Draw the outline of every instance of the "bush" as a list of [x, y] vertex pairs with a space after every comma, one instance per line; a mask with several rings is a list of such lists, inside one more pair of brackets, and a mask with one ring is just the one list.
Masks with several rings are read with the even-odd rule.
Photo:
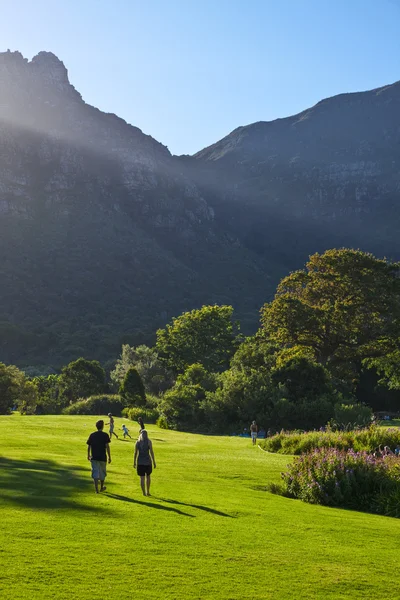
[[72, 415], [104, 415], [110, 413], [116, 416], [121, 416], [122, 411], [126, 406], [126, 402], [117, 395], [98, 395], [96, 396], [92, 396], [86, 399], [83, 399], [76, 402], [67, 407], [63, 410], [63, 414]]
[[331, 448], [323, 448], [294, 459], [287, 472], [281, 474], [287, 492], [291, 497], [300, 499], [307, 502], [329, 506], [342, 507], [379, 513], [389, 515], [400, 516], [400, 511], [395, 505], [395, 499], [399, 499], [400, 493], [399, 460], [396, 456], [375, 457], [365, 452], [344, 451]]
[[162, 414], [157, 420], [156, 425], [162, 429], [169, 429], [167, 420]]
[[145, 424], [148, 423], [154, 424], [159, 417], [159, 413], [157, 407], [128, 407], [123, 409], [122, 414], [125, 417], [133, 421], [137, 422], [139, 417], [141, 417]]
[[365, 427], [371, 423], [373, 419], [373, 413], [370, 407], [361, 404], [335, 404], [334, 417], [336, 424], [339, 429], [343, 429], [349, 426], [353, 427], [358, 426]]
[[339, 450], [350, 450], [372, 452], [381, 446], [389, 446], [392, 450], [398, 445], [400, 445], [400, 429], [396, 428], [383, 428], [375, 426], [358, 430], [346, 431], [308, 432], [304, 433], [298, 432], [281, 432], [265, 440], [260, 440], [260, 444], [263, 449], [267, 451], [276, 453], [300, 455], [317, 449], [328, 448], [335, 448]]

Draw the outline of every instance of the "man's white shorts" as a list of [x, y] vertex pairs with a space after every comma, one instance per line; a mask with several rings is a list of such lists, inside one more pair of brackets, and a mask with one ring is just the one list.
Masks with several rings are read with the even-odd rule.
[[106, 462], [102, 461], [97, 461], [92, 459], [91, 461], [92, 469], [92, 478], [94, 479], [98, 479], [102, 481], [104, 481], [106, 477]]
[[251, 432], [251, 435], [252, 439], [257, 439], [257, 432]]

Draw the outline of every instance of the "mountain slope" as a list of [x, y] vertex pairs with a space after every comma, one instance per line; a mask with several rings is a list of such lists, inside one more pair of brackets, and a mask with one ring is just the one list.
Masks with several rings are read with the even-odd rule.
[[[202, 194], [213, 194], [214, 190], [224, 190], [219, 196], [221, 210], [230, 213], [232, 205], [241, 215], [231, 227], [248, 246], [270, 257], [274, 248], [283, 247], [284, 260], [291, 264], [296, 254], [305, 255], [316, 250], [336, 245], [358, 246], [374, 252], [400, 256], [397, 232], [399, 227], [400, 153], [400, 82], [372, 91], [341, 95], [321, 101], [315, 106], [295, 116], [270, 122], [261, 122], [237, 129], [220, 141], [198, 153], [188, 161], [202, 186]], [[288, 244], [281, 242], [283, 236]]]
[[257, 320], [257, 310], [271, 286], [260, 261], [231, 235], [216, 227], [213, 210], [165, 147], [114, 115], [105, 114], [86, 104], [69, 82], [65, 67], [53, 54], [41, 52], [30, 63], [18, 53], [0, 54], [0, 193], [0, 360], [32, 364], [43, 362], [57, 365], [81, 354], [105, 359], [116, 354], [123, 339], [138, 343], [150, 340], [156, 329], [174, 315], [204, 303], [234, 302], [241, 317]]

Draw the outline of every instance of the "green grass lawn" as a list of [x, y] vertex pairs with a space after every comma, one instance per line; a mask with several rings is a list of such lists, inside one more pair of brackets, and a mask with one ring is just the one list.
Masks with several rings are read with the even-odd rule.
[[[95, 418], [62, 416], [24, 417], [0, 417], [0, 596], [1, 600], [30, 599], [122, 600], [129, 599], [294, 599], [327, 598], [336, 599], [391, 600], [400, 598], [397, 576], [400, 520], [315, 506], [273, 495], [265, 491], [266, 482], [278, 481], [290, 457], [265, 453], [243, 438], [211, 437], [160, 430], [155, 426], [148, 426], [158, 465], [154, 473], [151, 498], [141, 496], [138, 478], [133, 470], [133, 441], [113, 440], [106, 494], [95, 495], [90, 477], [90, 465], [86, 458], [86, 439], [94, 427]], [[136, 435], [137, 425], [130, 423], [130, 430]], [[116, 419], [119, 430], [122, 420]]]
[[380, 426], [385, 427], [400, 427], [400, 419], [392, 419], [390, 420], [381, 420], [379, 423]]

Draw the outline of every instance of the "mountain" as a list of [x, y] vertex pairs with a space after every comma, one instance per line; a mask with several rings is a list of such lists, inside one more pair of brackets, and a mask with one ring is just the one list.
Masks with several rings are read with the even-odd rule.
[[344, 94], [321, 101], [313, 107], [295, 116], [270, 122], [260, 122], [238, 128], [222, 140], [198, 153], [189, 161], [206, 197], [215, 190], [221, 191], [215, 199], [219, 210], [236, 217], [230, 220], [231, 229], [247, 247], [272, 260], [278, 257], [290, 267], [297, 254], [303, 255], [332, 246], [350, 245], [381, 254], [399, 257], [398, 231], [400, 222], [400, 82], [367, 92]]
[[0, 360], [22, 364], [46, 363], [56, 365], [81, 355], [104, 359], [116, 356], [123, 341], [137, 343], [153, 341], [156, 328], [183, 311], [208, 303], [234, 303], [240, 317], [254, 322], [263, 299], [272, 291], [271, 280], [263, 263], [252, 251], [248, 251], [230, 232], [216, 226], [213, 208], [202, 196], [198, 188], [164, 146], [114, 115], [104, 113], [86, 104], [68, 80], [67, 70], [61, 61], [51, 53], [41, 52], [29, 62], [18, 52], [0, 53], [0, 338]]
[[81, 355], [104, 360], [117, 356], [121, 343], [152, 343], [155, 331], [172, 317], [205, 303], [232, 303], [246, 333], [256, 329], [260, 305], [271, 298], [278, 280], [290, 270], [300, 267], [310, 253], [345, 245], [400, 259], [399, 229], [400, 83], [376, 90], [333, 97], [294, 117], [240, 127], [223, 139], [193, 156], [174, 157], [164, 145], [112, 114], [103, 113], [85, 102], [69, 81], [65, 66], [53, 53], [41, 52], [29, 62], [18, 51], [0, 54], [0, 361], [23, 365], [62, 364]]

